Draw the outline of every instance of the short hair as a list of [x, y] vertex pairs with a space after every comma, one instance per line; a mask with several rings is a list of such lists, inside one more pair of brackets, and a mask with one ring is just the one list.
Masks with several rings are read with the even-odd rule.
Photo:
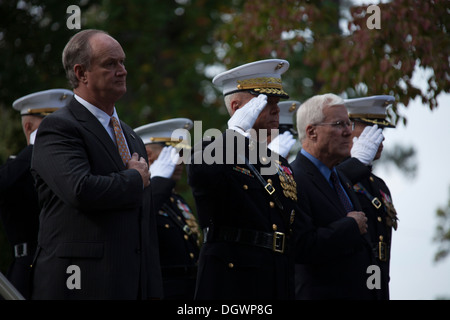
[[224, 102], [228, 112], [231, 116], [232, 112], [231, 107], [231, 102], [235, 100], [238, 100], [241, 104], [244, 99], [245, 99], [245, 95], [246, 93], [251, 94], [249, 91], [238, 91], [230, 94], [226, 94], [224, 97]]
[[306, 129], [309, 124], [316, 124], [322, 122], [324, 119], [323, 109], [327, 106], [337, 105], [344, 104], [344, 100], [340, 97], [336, 95], [331, 93], [326, 94], [313, 96], [307, 100], [301, 105], [297, 111], [296, 119], [298, 134], [298, 138], [301, 144], [306, 137]]
[[103, 34], [109, 34], [106, 32], [101, 30], [91, 29], [87, 29], [77, 33], [69, 40], [64, 49], [62, 55], [62, 61], [66, 74], [66, 76], [72, 88], [74, 89], [78, 87], [79, 82], [74, 71], [74, 65], [79, 64], [89, 70], [92, 56], [92, 52], [89, 40], [96, 34], [102, 33]]

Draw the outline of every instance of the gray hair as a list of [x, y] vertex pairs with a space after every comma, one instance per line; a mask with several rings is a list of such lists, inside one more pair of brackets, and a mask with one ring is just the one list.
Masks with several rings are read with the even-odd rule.
[[68, 79], [71, 86], [74, 89], [78, 87], [79, 82], [74, 71], [74, 66], [78, 64], [82, 65], [86, 70], [90, 68], [90, 64], [92, 56], [92, 52], [91, 47], [89, 41], [93, 35], [101, 33], [108, 34], [107, 32], [101, 30], [91, 29], [87, 29], [77, 33], [73, 36], [71, 38], [64, 48], [62, 55], [62, 60], [63, 66], [65, 70], [67, 79]]
[[323, 109], [328, 106], [344, 104], [344, 100], [340, 97], [336, 95], [331, 93], [326, 94], [313, 96], [303, 103], [299, 108], [297, 112], [296, 118], [297, 122], [298, 138], [301, 144], [306, 137], [306, 129], [309, 124], [316, 124], [322, 122], [324, 119]]
[[234, 93], [225, 95], [224, 98], [224, 102], [228, 112], [231, 116], [232, 112], [231, 107], [231, 102], [235, 100], [241, 100], [240, 98], [241, 92], [236, 92]]

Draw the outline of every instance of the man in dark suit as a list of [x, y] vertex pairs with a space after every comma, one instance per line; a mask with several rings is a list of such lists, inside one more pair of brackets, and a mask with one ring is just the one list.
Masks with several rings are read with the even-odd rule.
[[231, 117], [228, 123], [228, 129], [223, 134], [218, 129], [214, 137], [194, 146], [193, 156], [188, 167], [188, 180], [195, 198], [200, 225], [204, 230], [204, 242], [200, 254], [196, 293], [195, 299], [293, 299], [293, 261], [289, 244], [292, 223], [296, 214], [296, 189], [288, 161], [266, 147], [271, 130], [277, 130], [279, 122], [279, 109], [277, 104], [281, 98], [288, 97], [282, 86], [281, 75], [290, 67], [286, 60], [270, 59], [246, 64], [224, 72], [213, 78], [213, 84], [222, 87], [225, 103]]
[[119, 120], [114, 104], [126, 91], [126, 70], [124, 66], [125, 55], [119, 43], [105, 32], [97, 30], [83, 30], [73, 36], [67, 44], [63, 52], [63, 64], [75, 94], [69, 105], [45, 118], [38, 131], [31, 167], [41, 206], [38, 247], [33, 267], [33, 299], [138, 299], [161, 298], [162, 290], [155, 217], [151, 209], [151, 190], [146, 151], [143, 142], [129, 126]]
[[15, 100], [12, 107], [20, 112], [22, 119], [22, 126], [28, 145], [16, 156], [11, 156], [5, 164], [0, 167], [0, 215], [7, 237], [12, 249], [13, 260], [6, 275], [8, 279], [25, 298], [29, 299], [29, 283], [32, 260], [36, 251], [40, 209], [38, 203], [38, 199], [30, 169], [34, 142], [37, 130], [43, 118], [58, 109], [65, 106], [73, 95], [72, 91], [64, 89], [51, 89], [30, 94]]
[[[349, 155], [349, 147], [351, 143], [351, 125], [342, 99], [332, 94], [313, 96], [301, 105], [297, 113], [297, 127], [302, 149], [291, 164], [298, 189], [298, 205], [311, 218], [315, 228], [321, 228], [322, 232], [313, 250], [308, 250], [301, 241], [297, 241], [298, 258], [295, 271], [296, 299], [373, 299], [374, 295], [367, 286], [367, 268], [374, 263], [372, 252], [367, 238], [367, 219], [361, 209], [356, 197], [347, 178], [341, 174], [337, 174], [335, 166]], [[302, 236], [300, 232], [295, 236]]]
[[351, 181], [362, 207], [368, 218], [368, 231], [379, 272], [374, 282], [379, 299], [389, 300], [390, 258], [392, 235], [392, 229], [397, 230], [397, 214], [393, 204], [390, 191], [385, 182], [371, 171], [373, 162], [381, 157], [383, 149], [383, 142], [384, 138], [382, 132], [383, 128], [394, 128], [395, 126], [386, 119], [387, 113], [387, 107], [396, 100], [393, 96], [380, 95], [344, 100], [354, 128], [352, 133], [353, 141], [351, 152], [352, 157], [341, 163], [338, 167]]
[[189, 205], [183, 197], [175, 190], [177, 182], [181, 179], [184, 167], [180, 160], [179, 152], [190, 152], [190, 140], [188, 136], [193, 124], [190, 119], [182, 118], [175, 118], [152, 123], [136, 128], [135, 132], [141, 137], [145, 145], [149, 159], [154, 206], [157, 211], [156, 217], [161, 268], [163, 280], [164, 299], [192, 300], [194, 296], [201, 234], [195, 217]]

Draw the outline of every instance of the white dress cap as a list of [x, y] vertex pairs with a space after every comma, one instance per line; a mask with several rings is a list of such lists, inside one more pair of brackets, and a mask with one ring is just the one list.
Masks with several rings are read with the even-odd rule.
[[185, 118], [173, 118], [175, 119], [170, 119], [151, 123], [144, 125], [134, 129], [134, 130], [141, 138], [145, 144], [159, 143], [185, 148], [189, 146], [179, 144], [183, 141], [190, 143], [190, 137], [189, 130], [192, 128], [193, 124], [192, 120]]
[[388, 95], [377, 95], [375, 96], [366, 97], [351, 99], [345, 99], [344, 103], [348, 111], [349, 117], [352, 120], [356, 120], [370, 124], [376, 124], [381, 127], [387, 127], [392, 128], [396, 126], [386, 120], [387, 112], [388, 107], [395, 102], [395, 97]]
[[275, 96], [286, 99], [290, 97], [288, 95], [283, 89], [282, 84], [281, 75], [289, 69], [289, 62], [281, 59], [267, 59], [245, 64], [219, 74], [212, 79], [213, 84], [222, 88], [223, 95], [225, 95], [240, 91], [249, 91], [255, 94], [265, 94], [269, 96]]
[[45, 116], [55, 111], [60, 108], [67, 106], [70, 101], [73, 94], [72, 90], [62, 89], [51, 89], [49, 90], [41, 91], [30, 94], [20, 98], [14, 101], [12, 106], [16, 110], [20, 111], [21, 115], [28, 115]]

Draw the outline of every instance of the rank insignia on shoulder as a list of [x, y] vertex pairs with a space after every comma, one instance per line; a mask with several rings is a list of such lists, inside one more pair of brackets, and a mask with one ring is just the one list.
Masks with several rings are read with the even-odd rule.
[[249, 169], [243, 168], [238, 166], [234, 166], [233, 169], [235, 171], [242, 173], [251, 177], [253, 177], [253, 176]]

